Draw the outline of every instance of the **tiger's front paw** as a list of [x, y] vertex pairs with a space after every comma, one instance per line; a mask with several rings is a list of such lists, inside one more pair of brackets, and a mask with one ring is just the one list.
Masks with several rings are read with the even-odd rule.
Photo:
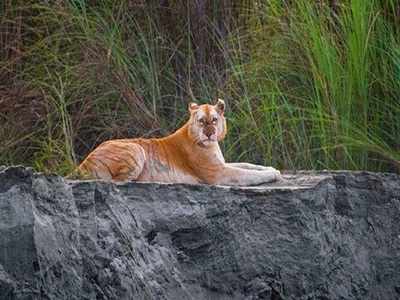
[[275, 181], [279, 181], [283, 180], [283, 178], [280, 171], [276, 169], [273, 169], [272, 173], [273, 172], [274, 172], [275, 180]]
[[261, 171], [264, 177], [264, 182], [271, 182], [283, 180], [280, 171], [271, 167], [268, 167], [268, 170], [262, 171]]
[[268, 169], [267, 171], [266, 171], [271, 179], [271, 181], [278, 181], [283, 180], [282, 176], [280, 171], [272, 167], [264, 167]]
[[271, 175], [272, 173], [274, 177], [274, 181], [278, 181], [283, 180], [283, 178], [280, 171], [272, 167], [263, 167], [265, 171], [266, 169]]

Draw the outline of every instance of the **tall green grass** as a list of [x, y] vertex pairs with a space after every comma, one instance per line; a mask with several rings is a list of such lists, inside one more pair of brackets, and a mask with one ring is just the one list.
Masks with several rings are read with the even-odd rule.
[[167, 8], [133, 1], [105, 1], [93, 3], [82, 0], [74, 0], [55, 5], [30, 1], [18, 1], [2, 10], [0, 42], [6, 51], [0, 52], [0, 104], [0, 164], [25, 163], [43, 171], [67, 173], [93, 148], [105, 139], [138, 136], [158, 136], [167, 134], [182, 124], [187, 116], [187, 103], [194, 100], [206, 102], [217, 97], [224, 98], [228, 105], [229, 134], [223, 145], [227, 160], [241, 160], [271, 165], [284, 169], [359, 169], [400, 172], [400, 36], [396, 24], [400, 19], [396, 0], [346, 0], [333, 7], [326, 1], [258, 1], [251, 5], [246, 1], [233, 7], [226, 1], [225, 6], [207, 5], [201, 8], [172, 1]]
[[[387, 18], [380, 1], [347, 0], [335, 11], [326, 4], [305, 1], [297, 1], [290, 7], [279, 1], [271, 1], [265, 6], [265, 10], [254, 23], [250, 40], [245, 41], [251, 45], [250, 58], [242, 56], [243, 45], [235, 51], [238, 57], [233, 63], [236, 69], [233, 75], [240, 86], [232, 97], [236, 99], [232, 123], [236, 132], [230, 141], [229, 155], [233, 158], [240, 152], [247, 159], [280, 166], [286, 168], [398, 170], [400, 157], [399, 141], [400, 107], [397, 72], [399, 41], [394, 26]], [[243, 62], [238, 68], [236, 61]], [[269, 20], [263, 23], [262, 18]]]

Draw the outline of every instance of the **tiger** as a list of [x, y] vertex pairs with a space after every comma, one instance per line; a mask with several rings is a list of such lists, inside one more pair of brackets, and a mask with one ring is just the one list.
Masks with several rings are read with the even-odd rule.
[[225, 103], [221, 98], [214, 104], [198, 104], [193, 102], [188, 105], [189, 118], [185, 124], [170, 135], [160, 138], [138, 138], [116, 139], [105, 141], [92, 151], [77, 168], [78, 173], [92, 179], [99, 179], [109, 181], [125, 181], [175, 183], [220, 185], [235, 186], [251, 186], [283, 179], [280, 172], [274, 168], [242, 162], [232, 163], [226, 163], [219, 144], [224, 139], [227, 133], [227, 123], [224, 115], [225, 109]]

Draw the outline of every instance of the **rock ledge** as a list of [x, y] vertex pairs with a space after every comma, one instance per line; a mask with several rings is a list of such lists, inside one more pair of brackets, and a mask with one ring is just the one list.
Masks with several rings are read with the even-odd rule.
[[224, 187], [201, 185], [134, 183], [117, 184], [98, 181], [68, 181], [61, 177], [36, 173], [24, 167], [0, 167], [0, 299], [246, 299], [400, 299], [400, 175], [364, 172], [301, 172], [285, 175], [286, 182], [254, 187]]

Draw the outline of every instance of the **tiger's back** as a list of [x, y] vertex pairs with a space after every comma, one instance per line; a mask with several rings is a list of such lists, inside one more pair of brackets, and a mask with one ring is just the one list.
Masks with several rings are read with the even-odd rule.
[[155, 139], [147, 139], [139, 138], [137, 139], [123, 139], [106, 141], [100, 145], [92, 152], [88, 156], [81, 164], [78, 168], [80, 173], [85, 174], [89, 177], [100, 179], [122, 181], [146, 181], [169, 182], [180, 182], [197, 183], [201, 181], [196, 177], [190, 164], [185, 163], [185, 159], [184, 154], [179, 152], [181, 145], [174, 143], [167, 138]]
[[79, 165], [78, 169], [79, 173], [87, 176], [93, 178], [108, 180], [133, 180], [138, 177], [143, 167], [146, 157], [146, 155], [141, 147], [131, 139], [121, 139], [117, 140], [110, 140], [103, 143], [90, 153], [84, 161]]

